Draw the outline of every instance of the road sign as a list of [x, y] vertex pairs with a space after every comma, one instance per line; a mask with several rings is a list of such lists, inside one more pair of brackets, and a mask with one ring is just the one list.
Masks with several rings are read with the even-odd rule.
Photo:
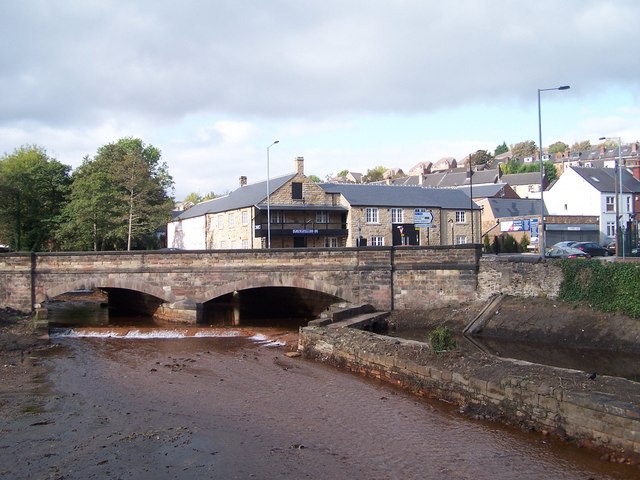
[[414, 223], [415, 227], [422, 228], [431, 228], [433, 225], [433, 218], [434, 220], [433, 214], [431, 210], [421, 209], [414, 209]]

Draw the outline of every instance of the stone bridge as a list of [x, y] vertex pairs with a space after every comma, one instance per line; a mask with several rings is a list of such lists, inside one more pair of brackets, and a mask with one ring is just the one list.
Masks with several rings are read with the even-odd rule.
[[355, 304], [368, 303], [380, 310], [429, 308], [467, 300], [475, 296], [480, 252], [480, 245], [423, 247], [380, 247], [329, 249], [286, 249], [218, 251], [171, 251], [35, 253], [0, 254], [0, 307], [8, 307], [23, 311], [39, 310], [44, 302], [64, 293], [84, 289], [102, 289], [108, 293], [110, 304], [119, 302], [173, 322], [193, 324], [202, 321], [208, 305], [219, 299], [258, 289], [278, 287], [320, 298], [321, 310], [338, 300]]

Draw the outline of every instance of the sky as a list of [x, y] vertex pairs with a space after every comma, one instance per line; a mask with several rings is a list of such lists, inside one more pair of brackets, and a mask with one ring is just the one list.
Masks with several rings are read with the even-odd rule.
[[191, 192], [221, 194], [238, 188], [240, 175], [252, 183], [293, 172], [295, 157], [305, 157], [305, 173], [323, 179], [344, 169], [362, 173], [377, 166], [407, 170], [419, 162], [451, 157], [459, 160], [480, 149], [494, 151], [497, 145], [538, 139], [538, 90], [570, 84], [570, 90], [540, 92], [543, 145], [589, 140], [595, 145], [600, 137], [621, 137], [623, 143], [640, 140], [640, 64], [638, 58], [640, 2], [635, 0], [161, 0], [0, 0], [0, 154], [10, 153], [22, 145], [39, 145], [52, 157], [74, 168], [103, 145], [134, 136], [160, 149], [175, 183], [175, 199], [180, 200]]

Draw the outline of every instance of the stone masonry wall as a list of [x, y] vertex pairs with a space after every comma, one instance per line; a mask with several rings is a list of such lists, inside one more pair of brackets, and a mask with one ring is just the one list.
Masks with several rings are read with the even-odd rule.
[[537, 256], [529, 255], [483, 255], [479, 263], [477, 294], [478, 300], [486, 300], [498, 293], [521, 297], [540, 297], [557, 298], [563, 278], [562, 271], [556, 261], [544, 260]]
[[[614, 451], [640, 454], [640, 406], [629, 398], [619, 398], [615, 394], [584, 391], [579, 386], [585, 379], [581, 372], [543, 367], [550, 370], [539, 377], [543, 379], [561, 375], [567, 386], [563, 388], [555, 387], [542, 380], [534, 381], [525, 376], [514, 374], [509, 368], [514, 361], [503, 359], [495, 359], [500, 364], [488, 370], [481, 362], [467, 362], [466, 368], [439, 361], [427, 344], [378, 335], [349, 328], [306, 327], [301, 330], [299, 347], [305, 356], [388, 381], [416, 393], [448, 401], [526, 427], [570, 437]], [[607, 378], [611, 382], [628, 382], [623, 379]], [[572, 390], [568, 385], [577, 386]]]

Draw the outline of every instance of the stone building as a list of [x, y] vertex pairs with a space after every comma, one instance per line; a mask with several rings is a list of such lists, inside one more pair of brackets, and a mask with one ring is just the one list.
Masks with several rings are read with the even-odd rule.
[[304, 159], [298, 156], [295, 160], [296, 172], [253, 184], [247, 184], [246, 177], [241, 177], [240, 187], [228, 195], [197, 204], [177, 217], [167, 225], [167, 247], [194, 250], [281, 248], [324, 248], [403, 245], [444, 245], [480, 242], [480, 208], [466, 195], [459, 190], [400, 186], [362, 184], [317, 184], [304, 176]]

